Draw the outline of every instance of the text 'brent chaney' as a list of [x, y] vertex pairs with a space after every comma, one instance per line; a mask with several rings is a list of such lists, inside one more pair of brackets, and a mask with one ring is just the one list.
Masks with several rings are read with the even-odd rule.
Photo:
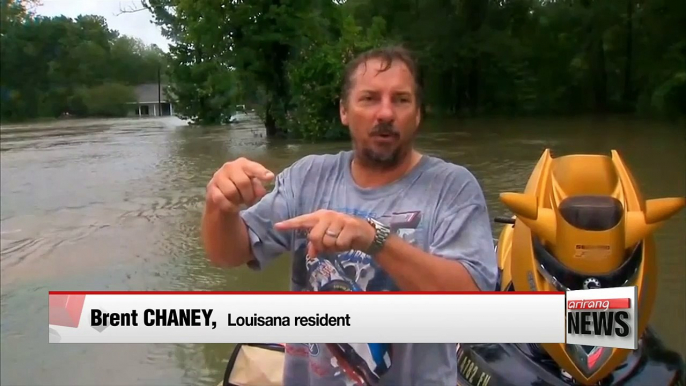
[[[146, 309], [143, 313], [143, 325], [148, 326], [211, 326], [214, 330], [216, 327], [216, 321], [210, 321], [213, 310], [209, 309]], [[115, 313], [110, 313], [95, 309], [91, 309], [91, 327], [106, 326], [139, 326], [138, 318], [139, 314], [137, 310], [132, 310], [131, 312]]]

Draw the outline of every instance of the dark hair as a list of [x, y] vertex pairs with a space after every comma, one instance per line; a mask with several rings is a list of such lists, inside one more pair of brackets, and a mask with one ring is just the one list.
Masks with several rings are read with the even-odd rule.
[[394, 61], [398, 60], [405, 64], [413, 77], [415, 89], [415, 95], [417, 102], [417, 106], [421, 105], [421, 89], [419, 80], [418, 67], [412, 53], [407, 49], [401, 46], [389, 46], [387, 47], [377, 48], [366, 51], [358, 55], [346, 65], [344, 75], [343, 85], [341, 95], [341, 100], [346, 101], [353, 85], [353, 76], [355, 72], [360, 65], [364, 64], [369, 60], [377, 59], [383, 61], [383, 66], [380, 71], [381, 72], [388, 70]]

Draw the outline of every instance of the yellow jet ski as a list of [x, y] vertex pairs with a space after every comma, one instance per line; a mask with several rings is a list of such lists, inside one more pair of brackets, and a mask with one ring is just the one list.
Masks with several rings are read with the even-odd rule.
[[[685, 197], [644, 200], [633, 175], [615, 150], [610, 156], [577, 154], [553, 158], [549, 150], [545, 150], [535, 167], [523, 193], [503, 193], [500, 200], [514, 213], [513, 217], [498, 217], [494, 221], [505, 224], [495, 245], [500, 272], [497, 291], [560, 291], [627, 286], [638, 286], [639, 349], [632, 350], [582, 346], [567, 344], [459, 344], [456, 348], [459, 372], [457, 386], [568, 386], [572, 385], [635, 386], [651, 385], [686, 386], [684, 363], [679, 354], [665, 347], [648, 325], [652, 313], [657, 287], [657, 270], [654, 231], [686, 204]], [[284, 344], [243, 344], [236, 347], [227, 366], [222, 386], [280, 386], [284, 355]]]
[[537, 163], [523, 193], [501, 193], [501, 200], [515, 215], [511, 218], [496, 218], [496, 222], [505, 223], [496, 245], [500, 274], [499, 291], [561, 291], [628, 286], [636, 286], [638, 290], [638, 323], [639, 347], [635, 350], [583, 346], [570, 344], [458, 344], [459, 386], [534, 385], [625, 385], [686, 385], [683, 359], [677, 353], [666, 348], [648, 325], [653, 309], [657, 286], [657, 270], [654, 231], [683, 207], [686, 201], [683, 197], [644, 200], [632, 174], [618, 153], [612, 150], [611, 156], [578, 154], [553, 158], [547, 149]]

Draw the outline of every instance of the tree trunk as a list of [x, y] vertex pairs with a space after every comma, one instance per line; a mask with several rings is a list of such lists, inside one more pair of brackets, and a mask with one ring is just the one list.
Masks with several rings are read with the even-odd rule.
[[[477, 43], [474, 55], [470, 60], [467, 78], [468, 105], [473, 116], [477, 113], [479, 106], [480, 71], [481, 57], [481, 51]], [[480, 31], [485, 20], [488, 9], [488, 2], [477, 0], [469, 0], [467, 3], [468, 30], [472, 38], [476, 38]]]
[[582, 5], [588, 10], [592, 12], [587, 22], [588, 27], [584, 28], [588, 33], [587, 42], [585, 46], [585, 52], [589, 62], [589, 70], [590, 90], [593, 96], [593, 110], [597, 113], [601, 114], [607, 112], [607, 75], [603, 36], [603, 27], [598, 19], [597, 15], [593, 13], [590, 4], [590, 0], [582, 0]]
[[[267, 77], [268, 90], [274, 93], [270, 96], [265, 113], [265, 125], [267, 137], [285, 137], [287, 133], [285, 129], [277, 124], [278, 121], [282, 121], [287, 110], [287, 104], [289, 97], [285, 66], [289, 57], [290, 45], [275, 41], [268, 46], [270, 53], [266, 55], [270, 63], [270, 73]], [[271, 5], [277, 7], [282, 6], [282, 0], [272, 0]]]
[[266, 137], [275, 137], [279, 135], [281, 131], [277, 127], [275, 118], [271, 110], [271, 102], [268, 102], [265, 111], [265, 122], [264, 122], [266, 130]]
[[450, 110], [454, 113], [460, 113], [462, 107], [463, 101], [463, 97], [465, 93], [462, 82], [460, 82], [462, 77], [460, 72], [458, 68], [453, 67], [450, 78], [453, 91], [451, 96], [454, 103]]
[[470, 112], [472, 116], [476, 115], [479, 105], [479, 59], [474, 57], [471, 61], [470, 71], [468, 77], [468, 84], [469, 104]]
[[595, 49], [593, 51], [594, 58], [593, 59], [594, 66], [592, 68], [593, 74], [592, 79], [594, 80], [593, 84], [595, 107], [596, 112], [601, 113], [605, 113], [607, 110], [607, 76], [605, 55], [602, 37], [598, 36], [593, 45]]

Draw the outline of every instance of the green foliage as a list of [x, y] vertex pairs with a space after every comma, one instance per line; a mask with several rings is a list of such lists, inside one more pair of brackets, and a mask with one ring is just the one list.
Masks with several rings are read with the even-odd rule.
[[681, 115], [686, 113], [686, 71], [675, 74], [656, 89], [652, 95], [650, 106], [663, 116], [671, 118], [677, 118]]
[[[401, 43], [414, 51], [419, 59], [426, 111], [430, 114], [471, 115], [503, 115], [617, 113], [634, 113], [653, 117], [676, 118], [686, 116], [686, 33], [686, 2], [682, 0], [606, 0], [508, 1], [458, 0], [261, 0], [222, 2], [214, 0], [141, 0], [172, 43], [164, 64], [177, 112], [199, 124], [224, 123], [238, 103], [254, 106], [264, 121], [268, 136], [287, 136], [311, 140], [344, 138], [348, 131], [340, 125], [338, 112], [342, 72], [347, 59], [364, 50], [392, 42]], [[37, 18], [16, 2], [2, 1], [1, 47], [2, 61], [2, 118], [10, 118], [57, 115], [65, 111], [90, 111], [73, 90], [109, 83], [132, 84], [155, 79], [162, 57], [159, 52], [109, 30], [101, 17], [83, 16], [73, 20], [65, 18]]]
[[[686, 114], [683, 75], [686, 68], [686, 35], [682, 32], [686, 21], [686, 2], [675, 0], [611, 0], [600, 2], [585, 0], [534, 1], [530, 0], [489, 1], [475, 0], [263, 0], [227, 3], [219, 8], [211, 0], [149, 0], [151, 8], [172, 38], [206, 55], [206, 59], [187, 65], [200, 69], [213, 59], [234, 68], [239, 75], [230, 87], [241, 90], [230, 95], [257, 104], [270, 136], [283, 135], [313, 140], [343, 138], [348, 132], [339, 123], [339, 95], [344, 64], [357, 52], [389, 42], [400, 42], [415, 51], [420, 61], [426, 111], [435, 114], [503, 115], [635, 112], [659, 117], [674, 117]], [[189, 102], [200, 97], [188, 92], [189, 113], [198, 115], [212, 105]], [[208, 92], [210, 85], [198, 79], [197, 91], [207, 99], [221, 91]], [[178, 68], [177, 74], [190, 73], [186, 69]]]
[[356, 24], [352, 16], [345, 16], [340, 27], [340, 37], [334, 42], [314, 42], [301, 50], [297, 58], [289, 63], [288, 72], [289, 87], [291, 95], [289, 114], [283, 125], [291, 136], [306, 139], [336, 139], [347, 138], [349, 131], [339, 123], [339, 104], [341, 88], [343, 84], [343, 74], [346, 63], [356, 55], [369, 49], [381, 46], [384, 42], [384, 20], [379, 18], [375, 19], [371, 28], [364, 30]]
[[257, 104], [257, 112], [264, 119], [268, 135], [308, 138], [338, 138], [345, 134], [340, 125], [336, 126], [341, 70], [352, 54], [373, 46], [382, 40], [384, 34], [376, 26], [365, 33], [353, 17], [340, 6], [328, 0], [261, 0], [225, 3], [221, 8], [210, 0], [147, 0], [144, 5], [151, 10], [169, 38], [174, 42], [171, 49], [171, 77], [183, 114], [199, 123], [214, 124], [218, 118], [230, 114], [234, 104]]
[[[157, 47], [148, 47], [138, 40], [123, 36], [108, 28], [104, 18], [97, 16], [80, 16], [75, 19], [63, 17], [38, 17], [27, 11], [26, 3], [4, 0], [0, 0], [2, 7], [2, 33], [0, 37], [0, 119], [5, 120], [20, 120], [44, 117], [57, 117], [65, 113], [80, 116], [98, 115], [113, 116], [122, 115], [124, 110], [119, 98], [126, 97], [129, 103], [136, 100], [128, 86], [157, 81], [158, 68], [165, 65], [162, 52]], [[84, 90], [102, 100], [84, 98]], [[112, 95], [101, 94], [112, 91]]]
[[[236, 105], [243, 102], [242, 86], [239, 82], [235, 61], [230, 53], [229, 30], [233, 24], [239, 22], [233, 17], [229, 18], [230, 3], [218, 8], [216, 2], [185, 0], [145, 0], [142, 4], [152, 12], [158, 25], [162, 27], [163, 34], [172, 41], [169, 51], [167, 73], [170, 80], [170, 91], [175, 110], [181, 118], [190, 119], [193, 123], [212, 125], [226, 122], [233, 113]], [[235, 19], [234, 23], [227, 22]]]
[[78, 90], [70, 102], [73, 104], [74, 108], [82, 110], [83, 115], [98, 117], [122, 117], [127, 115], [132, 109], [131, 105], [127, 104], [136, 98], [134, 89], [129, 86], [113, 83], [108, 83], [89, 88], [85, 88]]

